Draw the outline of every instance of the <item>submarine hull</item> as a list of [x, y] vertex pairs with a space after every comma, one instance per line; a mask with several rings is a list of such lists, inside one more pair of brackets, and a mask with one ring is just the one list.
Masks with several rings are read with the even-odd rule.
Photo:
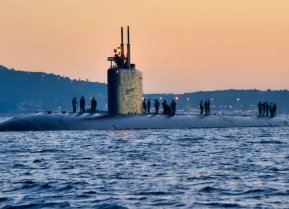
[[157, 115], [153, 114], [147, 115], [117, 115], [95, 114], [46, 114], [39, 113], [35, 114], [14, 117], [0, 123], [0, 131], [37, 131], [60, 130], [105, 130], [150, 129], [180, 129], [203, 128], [218, 128], [241, 127], [289, 127], [289, 119], [285, 117], [266, 118], [249, 116], [224, 116], [212, 115], [208, 116], [192, 115], [176, 115], [172, 116], [168, 115]]

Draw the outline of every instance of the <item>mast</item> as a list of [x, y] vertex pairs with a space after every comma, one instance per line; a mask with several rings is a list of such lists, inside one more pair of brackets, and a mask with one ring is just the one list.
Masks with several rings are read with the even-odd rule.
[[127, 26], [127, 65], [129, 70], [130, 68], [130, 59], [131, 61], [130, 54], [130, 33], [129, 26]]
[[124, 49], [123, 36], [123, 27], [121, 27], [121, 46], [120, 44], [121, 50], [121, 57], [123, 60], [125, 56], [124, 55]]

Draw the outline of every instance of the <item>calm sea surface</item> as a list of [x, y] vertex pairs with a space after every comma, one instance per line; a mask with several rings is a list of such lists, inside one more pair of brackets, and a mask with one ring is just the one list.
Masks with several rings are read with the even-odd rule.
[[112, 209], [135, 208], [280, 208], [289, 208], [289, 128], [229, 128], [225, 129], [160, 130], [116, 131], [67, 131], [4, 133], [0, 133], [0, 208], [91, 208]]

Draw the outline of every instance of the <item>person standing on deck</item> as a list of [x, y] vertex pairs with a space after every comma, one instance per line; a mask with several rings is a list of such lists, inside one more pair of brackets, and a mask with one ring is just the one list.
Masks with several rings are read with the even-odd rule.
[[207, 105], [208, 115], [210, 115], [210, 111], [211, 105], [210, 107], [210, 102], [211, 101], [207, 100]]
[[262, 114], [262, 103], [260, 101], [258, 104], [259, 115], [261, 118]]
[[160, 104], [158, 100], [159, 99], [155, 99], [154, 107], [155, 107], [156, 114], [160, 113], [159, 112], [159, 108]]
[[85, 100], [83, 96], [82, 96], [80, 100], [80, 113], [84, 113], [85, 111]]
[[204, 106], [202, 99], [199, 105], [200, 109], [200, 115], [203, 115], [203, 112]]
[[77, 103], [76, 98], [75, 96], [72, 101], [73, 113], [76, 113], [76, 107]]
[[146, 114], [147, 112], [147, 106], [146, 99], [144, 99], [143, 102], [143, 113]]
[[151, 103], [150, 99], [148, 99], [147, 106], [147, 111], [149, 115], [150, 113], [150, 109]]
[[172, 100], [171, 104], [170, 105], [170, 113], [173, 115], [175, 115], [176, 111], [176, 104], [175, 100]]

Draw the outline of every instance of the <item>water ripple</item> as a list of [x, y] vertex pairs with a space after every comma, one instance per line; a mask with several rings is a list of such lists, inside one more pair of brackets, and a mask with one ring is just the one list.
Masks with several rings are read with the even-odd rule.
[[232, 128], [228, 129], [159, 130], [117, 131], [60, 131], [9, 133], [1, 133], [0, 140], [0, 208], [89, 208], [112, 209], [143, 208], [289, 208], [289, 166], [288, 162], [289, 138], [289, 128]]

